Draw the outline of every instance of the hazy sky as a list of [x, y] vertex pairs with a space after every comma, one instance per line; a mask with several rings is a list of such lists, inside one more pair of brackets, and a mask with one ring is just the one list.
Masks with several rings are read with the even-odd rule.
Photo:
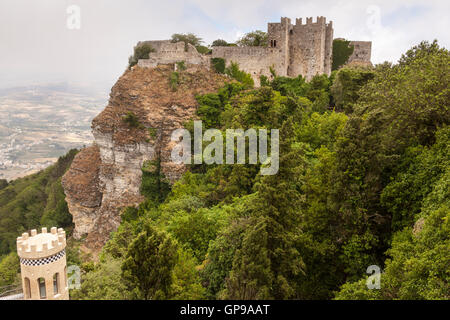
[[[450, 0], [348, 0], [344, 1], [328, 0], [280, 0], [276, 1], [234, 0], [217, 1], [211, 0], [37, 0], [0, 0], [0, 87], [6, 87], [29, 84], [61, 81], [80, 82], [87, 84], [100, 83], [110, 87], [126, 68], [128, 57], [132, 52], [133, 47], [139, 40], [168, 39], [174, 33], [193, 32], [202, 37], [207, 45], [219, 37], [232, 42], [244, 33], [256, 29], [267, 30], [267, 22], [278, 22], [281, 16], [294, 17], [325, 16], [334, 23], [335, 37], [342, 37], [352, 40], [373, 40], [373, 62], [397, 61], [401, 54], [422, 40], [438, 39], [441, 45], [449, 48], [450, 42], [449, 32], [450, 26], [448, 15], [450, 11]], [[72, 16], [66, 11], [72, 4], [80, 7], [81, 29], [68, 29], [67, 22]]]

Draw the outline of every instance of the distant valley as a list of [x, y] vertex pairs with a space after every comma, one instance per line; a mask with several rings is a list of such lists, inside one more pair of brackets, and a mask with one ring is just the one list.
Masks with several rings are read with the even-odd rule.
[[38, 171], [55, 162], [57, 158], [73, 148], [79, 148], [89, 144], [93, 139], [91, 134], [90, 127], [91, 120], [103, 109], [107, 102], [108, 92], [104, 90], [61, 83], [62, 84], [43, 85], [0, 89], [0, 179], [12, 180]]

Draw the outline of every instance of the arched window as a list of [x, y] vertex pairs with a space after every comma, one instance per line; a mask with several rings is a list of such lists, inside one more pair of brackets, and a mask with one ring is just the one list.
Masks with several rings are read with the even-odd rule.
[[29, 278], [26, 277], [24, 280], [25, 282], [25, 299], [31, 299], [31, 286]]
[[53, 283], [54, 295], [57, 295], [59, 292], [60, 281], [59, 278], [59, 273], [55, 273], [53, 277]]
[[46, 299], [46, 287], [45, 280], [44, 278], [40, 278], [36, 281], [38, 281], [38, 285], [39, 289], [40, 299]]

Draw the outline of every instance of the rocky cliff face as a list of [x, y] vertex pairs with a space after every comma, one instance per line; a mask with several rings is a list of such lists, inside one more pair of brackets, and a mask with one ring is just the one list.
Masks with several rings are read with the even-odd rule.
[[[123, 208], [137, 205], [144, 200], [140, 193], [142, 173], [141, 169], [145, 161], [160, 160], [162, 173], [172, 182], [178, 179], [185, 170], [185, 166], [172, 163], [170, 157], [172, 146], [170, 139], [173, 130], [181, 128], [186, 121], [194, 119], [197, 106], [195, 96], [215, 91], [225, 84], [225, 78], [213, 72], [198, 66], [190, 66], [187, 70], [180, 72], [177, 90], [173, 89], [170, 84], [170, 78], [174, 69], [174, 65], [164, 65], [151, 69], [137, 67], [124, 73], [112, 89], [108, 106], [92, 121], [92, 128], [95, 141], [93, 146], [82, 150], [76, 157], [71, 167], [61, 181], [66, 194], [66, 199], [75, 224], [74, 237], [79, 239], [86, 235], [85, 247], [97, 251], [109, 238], [110, 232], [115, 230], [120, 223], [120, 214]], [[128, 122], [123, 119], [130, 114], [137, 116], [134, 122]]]

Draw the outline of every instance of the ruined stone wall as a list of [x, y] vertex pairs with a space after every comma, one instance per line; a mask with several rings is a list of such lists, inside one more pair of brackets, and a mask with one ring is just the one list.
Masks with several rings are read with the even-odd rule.
[[[224, 58], [228, 67], [233, 62], [238, 63], [241, 70], [250, 74], [258, 87], [261, 75], [272, 77], [270, 70], [272, 67], [278, 76], [296, 77], [302, 75], [308, 82], [316, 75], [325, 74], [330, 76], [332, 65], [333, 35], [333, 26], [332, 22], [327, 23], [325, 17], [318, 17], [314, 22], [312, 18], [307, 18], [304, 24], [301, 19], [297, 19], [294, 26], [290, 19], [282, 17], [280, 23], [268, 23], [268, 47], [214, 47], [212, 51], [212, 58]], [[145, 60], [139, 60], [138, 66], [152, 68], [160, 64], [172, 64], [183, 60], [188, 64], [200, 65], [209, 68], [211, 56], [199, 54], [195, 47], [190, 44], [186, 46], [183, 42], [173, 43], [169, 40], [141, 42], [137, 45], [150, 44], [157, 51], [150, 54], [150, 58]], [[349, 62], [370, 64], [371, 54], [371, 42], [355, 41], [351, 42], [355, 47], [353, 55], [349, 58]]]
[[262, 74], [270, 78], [271, 78], [270, 67], [273, 67], [277, 75], [286, 75], [285, 70], [279, 61], [283, 59], [282, 53], [278, 48], [256, 47], [214, 47], [212, 55], [213, 58], [222, 58], [226, 60], [226, 65], [229, 66], [233, 62], [238, 63], [241, 70], [243, 70], [251, 75], [256, 85], [259, 85], [259, 79]]
[[361, 63], [366, 63], [370, 64], [371, 62], [371, 56], [372, 42], [368, 41], [351, 41], [350, 44], [354, 46], [354, 50], [348, 61], [348, 63], [360, 62]]
[[209, 68], [210, 64], [210, 61], [208, 57], [200, 54], [194, 46], [190, 44], [185, 45], [184, 42], [173, 43], [169, 40], [162, 40], [158, 41], [151, 41], [139, 42], [138, 46], [145, 44], [149, 45], [156, 50], [149, 54], [149, 59], [140, 59], [137, 66], [144, 67], [155, 67], [160, 64], [171, 64], [182, 61], [188, 64], [200, 65]]

